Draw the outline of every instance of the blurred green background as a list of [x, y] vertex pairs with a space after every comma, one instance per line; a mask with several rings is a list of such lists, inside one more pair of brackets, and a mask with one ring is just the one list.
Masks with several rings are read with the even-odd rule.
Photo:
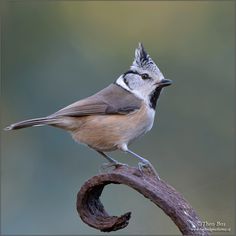
[[[2, 60], [2, 128], [16, 121], [48, 115], [71, 103], [94, 93], [111, 83], [131, 65], [138, 42], [141, 41], [166, 78], [172, 79], [175, 83], [163, 92], [157, 108], [157, 114], [154, 126], [151, 132], [131, 146], [131, 150], [149, 159], [157, 169], [161, 177], [183, 194], [204, 221], [211, 222], [222, 221], [231, 229], [230, 235], [235, 233], [235, 209], [234, 116], [235, 99], [234, 95], [235, 37], [234, 11], [235, 5], [234, 1], [133, 2], [31, 1], [6, 1], [1, 7], [2, 15], [2, 44], [1, 48]], [[1, 133], [1, 233], [26, 235], [39, 234], [100, 234], [83, 223], [77, 215], [75, 204], [77, 192], [85, 180], [98, 173], [100, 167], [104, 160], [93, 151], [84, 146], [76, 144], [65, 131], [49, 127], [44, 127]], [[105, 190], [102, 200], [109, 213], [118, 215], [128, 211], [133, 211], [131, 222], [128, 227], [113, 234], [180, 234], [177, 228], [163, 212], [142, 196], [125, 186], [109, 186]], [[111, 155], [121, 162], [137, 165], [136, 161], [128, 155], [116, 152]]]

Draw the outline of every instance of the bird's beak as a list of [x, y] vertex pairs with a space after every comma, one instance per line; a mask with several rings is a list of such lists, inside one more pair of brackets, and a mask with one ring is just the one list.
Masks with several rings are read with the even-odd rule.
[[167, 79], [163, 79], [158, 83], [160, 87], [164, 87], [168, 86], [172, 84], [172, 80]]

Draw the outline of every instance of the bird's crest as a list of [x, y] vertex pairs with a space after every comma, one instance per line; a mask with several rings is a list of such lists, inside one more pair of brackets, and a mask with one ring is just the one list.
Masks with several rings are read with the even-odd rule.
[[138, 48], [136, 48], [135, 52], [135, 56], [132, 66], [131, 64], [131, 69], [134, 70], [138, 68], [145, 70], [151, 71], [156, 74], [159, 74], [160, 72], [159, 68], [157, 66], [153, 60], [151, 58], [146, 52], [142, 44], [143, 43], [139, 43]]

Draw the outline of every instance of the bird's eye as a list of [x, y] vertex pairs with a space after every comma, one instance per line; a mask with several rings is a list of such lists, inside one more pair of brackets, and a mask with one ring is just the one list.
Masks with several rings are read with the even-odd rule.
[[141, 76], [143, 80], [145, 80], [150, 79], [149, 75], [145, 73], [146, 74], [142, 74]]

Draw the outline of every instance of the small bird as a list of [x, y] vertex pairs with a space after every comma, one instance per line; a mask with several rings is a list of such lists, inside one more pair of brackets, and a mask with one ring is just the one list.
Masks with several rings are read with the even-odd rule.
[[25, 120], [11, 125], [5, 128], [5, 130], [15, 130], [28, 127], [48, 125], [64, 129], [70, 133], [76, 142], [85, 144], [99, 153], [109, 161], [111, 165], [117, 166], [121, 164], [106, 154], [117, 149], [131, 154], [139, 160], [139, 166], [150, 165], [149, 161], [130, 150], [127, 146], [141, 136], [150, 131], [153, 125], [157, 101], [163, 88], [167, 86], [171, 85], [172, 81], [165, 78], [157, 66], [144, 49], [143, 45], [139, 43], [138, 47], [135, 51], [135, 57], [130, 69], [120, 76], [116, 81], [92, 96], [86, 98], [78, 101], [46, 117]]

